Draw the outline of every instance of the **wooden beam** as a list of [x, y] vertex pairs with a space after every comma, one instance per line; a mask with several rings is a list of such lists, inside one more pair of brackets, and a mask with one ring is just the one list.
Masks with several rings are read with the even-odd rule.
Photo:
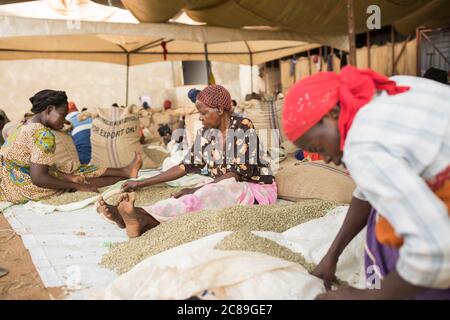
[[392, 68], [391, 75], [395, 75], [396, 73], [395, 67], [396, 69], [395, 60], [395, 31], [393, 26], [391, 24], [391, 47], [392, 45], [391, 54]]
[[354, 4], [353, 0], [346, 0], [347, 12], [348, 31], [349, 47], [349, 61], [350, 65], [356, 66], [356, 54], [355, 33], [354, 12]]
[[418, 28], [416, 28], [416, 65], [417, 71], [416, 69], [416, 74], [419, 78], [421, 75], [421, 50], [420, 46], [421, 38], [421, 30]]
[[401, 50], [395, 60], [394, 65], [394, 69], [397, 70], [397, 66], [399, 61], [405, 50], [407, 45], [411, 38], [411, 33], [404, 42], [402, 46]]
[[309, 76], [313, 75], [312, 74], [312, 72], [311, 61], [310, 50], [308, 50], [307, 53], [308, 58], [308, 62]]
[[295, 59], [295, 63], [291, 62], [289, 63], [293, 63], [293, 77], [294, 81], [293, 83], [295, 84], [297, 80], [296, 78], [297, 66], [298, 59], [295, 56], [296, 61]]
[[319, 72], [323, 71], [322, 70], [322, 47], [320, 47], [319, 50], [319, 58], [318, 62], [319, 60], [319, 65], [320, 67]]
[[371, 55], [370, 50], [371, 46], [370, 37], [370, 32], [367, 32], [366, 35], [367, 54], [368, 68], [371, 68]]

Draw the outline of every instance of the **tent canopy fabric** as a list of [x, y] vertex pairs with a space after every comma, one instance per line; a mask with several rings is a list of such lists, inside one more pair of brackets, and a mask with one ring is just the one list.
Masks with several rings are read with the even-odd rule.
[[127, 64], [127, 55], [129, 60], [129, 65], [134, 65], [164, 60], [164, 51], [162, 43], [165, 42], [167, 60], [204, 60], [205, 42], [207, 46], [209, 60], [243, 64], [258, 64], [303, 51], [321, 46], [296, 40], [298, 38], [294, 33], [245, 30], [234, 30], [225, 28], [198, 26], [184, 26], [173, 24], [131, 24], [96, 22], [82, 22], [79, 29], [68, 30], [66, 21], [35, 19], [4, 16], [0, 16], [0, 59], [5, 60], [39, 58], [96, 61], [123, 64]]
[[[199, 1], [186, 0], [121, 0], [126, 8], [130, 10], [139, 21], [156, 23], [166, 21], [183, 11], [196, 21], [222, 27], [267, 26], [277, 27], [306, 36], [337, 36], [347, 34], [347, 14], [346, 1], [340, 0], [323, 0], [319, 1], [303, 0], [206, 0]], [[354, 0], [355, 32], [359, 33], [368, 31], [366, 23], [368, 17], [367, 8], [371, 5], [377, 5], [380, 9], [382, 26], [393, 24], [400, 32], [409, 33], [421, 24], [440, 25], [446, 25], [450, 23], [450, 0]]]
[[[47, 0], [5, 5], [0, 6], [0, 60], [7, 60], [40, 58], [97, 61], [129, 65], [134, 65], [166, 60], [205, 60], [205, 44], [207, 44], [208, 60], [251, 65], [255, 65], [304, 51], [319, 47], [318, 43], [305, 42], [304, 38], [293, 32], [279, 31], [234, 29], [221, 27], [184, 25], [176, 23], [140, 23], [126, 10], [101, 5], [85, 0], [79, 0], [79, 10], [63, 7], [56, 10], [56, 5], [60, 5], [61, 1]], [[46, 17], [51, 15], [52, 19], [46, 19]], [[101, 10], [104, 6], [108, 10]]]
[[121, 9], [111, 6], [103, 5], [87, 0], [73, 0], [69, 1], [55, 0], [39, 0], [37, 1], [29, 1], [2, 5], [0, 11], [2, 15], [48, 19], [60, 19], [65, 20], [70, 19], [74, 20], [93, 21], [117, 22], [126, 23], [140, 23], [128, 10]]

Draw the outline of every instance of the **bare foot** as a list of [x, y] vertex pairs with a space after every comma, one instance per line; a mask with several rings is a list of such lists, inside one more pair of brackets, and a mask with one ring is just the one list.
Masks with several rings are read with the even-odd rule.
[[157, 226], [160, 223], [148, 213], [144, 209], [135, 207], [136, 194], [134, 193], [124, 193], [121, 195], [119, 204], [117, 208], [125, 223], [126, 227], [127, 234], [129, 238], [133, 238], [138, 237], [148, 230]]
[[139, 170], [142, 168], [143, 162], [142, 157], [140, 152], [135, 151], [135, 156], [133, 160], [125, 167], [123, 169], [127, 178], [137, 178]]
[[106, 218], [111, 221], [115, 222], [119, 228], [125, 228], [125, 223], [118, 210], [117, 207], [110, 205], [105, 202], [103, 198], [100, 198], [97, 203], [97, 212], [101, 214]]

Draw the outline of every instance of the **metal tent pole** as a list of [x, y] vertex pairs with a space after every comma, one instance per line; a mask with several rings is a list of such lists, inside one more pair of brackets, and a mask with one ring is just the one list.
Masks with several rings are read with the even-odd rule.
[[129, 69], [130, 59], [130, 55], [128, 52], [126, 56], [127, 61], [126, 72], [126, 104], [124, 105], [128, 106], [129, 92]]
[[204, 45], [205, 61], [206, 67], [207, 81], [208, 86], [210, 83], [210, 68], [208, 54], [208, 50], [207, 43], [205, 43]]

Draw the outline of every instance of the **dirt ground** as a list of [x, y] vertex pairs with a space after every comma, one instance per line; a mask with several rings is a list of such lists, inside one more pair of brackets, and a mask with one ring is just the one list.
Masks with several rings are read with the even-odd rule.
[[9, 274], [0, 278], [0, 300], [33, 300], [64, 299], [64, 292], [62, 288], [45, 288], [37, 271], [35, 268], [28, 250], [24, 246], [20, 236], [15, 233], [5, 218], [0, 212], [0, 267], [5, 268], [9, 270]]

